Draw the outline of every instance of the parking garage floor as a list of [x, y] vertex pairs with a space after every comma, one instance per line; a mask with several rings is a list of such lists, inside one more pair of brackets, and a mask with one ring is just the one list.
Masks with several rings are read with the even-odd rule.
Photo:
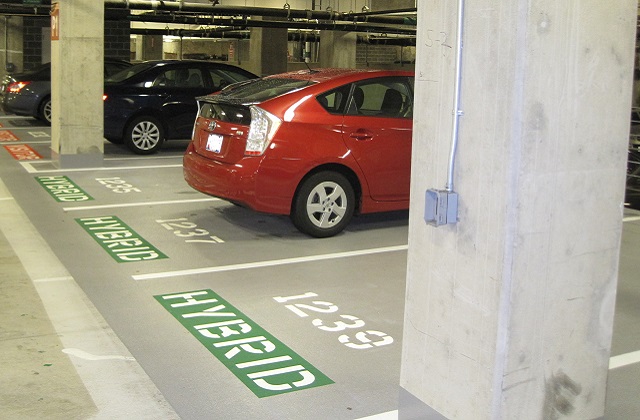
[[[181, 162], [185, 141], [168, 142], [158, 155], [135, 157], [122, 146], [105, 143], [105, 160], [102, 168], [57, 170], [50, 160], [50, 129], [29, 118], [0, 115], [0, 358], [3, 368], [0, 383], [0, 417], [15, 419], [397, 419], [408, 221], [406, 212], [360, 217], [339, 237], [313, 240], [297, 232], [286, 217], [257, 214], [193, 191], [183, 180]], [[625, 212], [618, 295], [606, 413], [606, 419], [640, 419], [640, 211], [627, 208]]]

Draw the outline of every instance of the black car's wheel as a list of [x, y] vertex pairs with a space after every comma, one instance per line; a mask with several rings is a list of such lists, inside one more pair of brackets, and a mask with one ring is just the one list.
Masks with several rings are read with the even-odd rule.
[[127, 128], [125, 135], [125, 141], [128, 147], [136, 154], [151, 154], [160, 149], [164, 141], [164, 130], [162, 124], [155, 118], [151, 116], [145, 116], [137, 118], [131, 122]]
[[38, 119], [39, 119], [49, 124], [51, 124], [52, 113], [51, 106], [51, 99], [52, 98], [48, 97], [43, 100], [38, 109]]
[[314, 237], [320, 238], [334, 236], [343, 230], [349, 223], [353, 215], [355, 207], [355, 197], [354, 190], [350, 182], [342, 175], [336, 172], [324, 171], [311, 176], [302, 183], [293, 203], [291, 217], [293, 224], [302, 232]]

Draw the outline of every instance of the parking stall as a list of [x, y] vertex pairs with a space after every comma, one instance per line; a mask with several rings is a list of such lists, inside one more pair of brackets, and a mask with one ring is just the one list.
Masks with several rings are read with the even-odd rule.
[[156, 156], [134, 156], [124, 147], [105, 142], [104, 166], [97, 168], [59, 170], [50, 160], [50, 129], [33, 120], [6, 116], [0, 117], [1, 173], [7, 189], [77, 283], [181, 418], [237, 418], [243, 412], [250, 418], [354, 419], [397, 410], [407, 239], [407, 211], [357, 217], [342, 235], [320, 240], [307, 237], [296, 230], [287, 217], [260, 214], [196, 192], [185, 183], [182, 173], [182, 157], [186, 142], [169, 142]]

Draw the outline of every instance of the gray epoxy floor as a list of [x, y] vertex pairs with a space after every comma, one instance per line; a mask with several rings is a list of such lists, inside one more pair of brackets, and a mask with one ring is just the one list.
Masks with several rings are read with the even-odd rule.
[[[138, 158], [119, 146], [106, 143], [103, 169], [57, 171], [49, 161], [49, 129], [28, 118], [1, 116], [0, 121], [0, 178], [7, 192], [0, 199], [1, 216], [2, 286], [0, 297], [16, 305], [2, 305], [2, 319], [33, 319], [16, 329], [2, 325], [5, 365], [16, 359], [27, 381], [0, 400], [2, 407], [15, 407], [14, 418], [165, 418], [199, 419], [208, 418], [323, 419], [396, 418], [402, 327], [407, 227], [407, 213], [403, 212], [357, 218], [344, 235], [324, 240], [312, 240], [297, 232], [286, 217], [262, 215], [196, 193], [183, 182], [181, 163], [185, 142], [168, 143], [159, 155]], [[640, 279], [639, 272], [640, 213], [629, 210], [624, 227], [620, 279], [612, 356], [629, 355], [640, 350]], [[640, 363], [636, 362], [610, 371], [607, 419], [640, 419]], [[91, 226], [113, 231], [117, 219], [118, 228], [132, 232], [165, 257], [144, 261], [120, 262], [91, 236]], [[186, 293], [205, 293], [229, 314], [189, 324], [184, 314], [171, 313], [160, 302], [182, 302], [187, 309]], [[82, 189], [92, 200], [58, 202], [36, 181], [36, 177], [63, 177]], [[276, 343], [280, 362], [265, 357], [264, 340], [232, 343], [237, 328], [251, 328], [259, 336]], [[4, 146], [26, 145], [45, 159], [17, 161]], [[303, 372], [309, 371], [334, 383], [305, 384]], [[81, 341], [82, 332], [107, 334], [99, 340]], [[47, 259], [30, 251], [46, 245], [53, 251]], [[21, 379], [21, 374], [3, 378], [2, 389]], [[30, 232], [47, 243], [21, 243]], [[75, 298], [81, 309], [73, 320], [68, 313]], [[31, 151], [19, 146], [14, 152], [25, 158]], [[45, 330], [35, 334], [30, 330], [35, 325]], [[78, 318], [93, 321], [75, 326]], [[205, 327], [213, 321], [228, 324]], [[63, 398], [66, 389], [74, 399]], [[41, 396], [31, 392], [36, 384]], [[39, 309], [38, 293], [45, 306]], [[216, 339], [204, 334], [218, 332]]]

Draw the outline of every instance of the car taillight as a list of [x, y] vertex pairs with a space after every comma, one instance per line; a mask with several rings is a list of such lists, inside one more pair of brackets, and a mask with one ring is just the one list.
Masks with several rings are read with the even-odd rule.
[[109, 96], [105, 94], [104, 93], [102, 97], [103, 101], [106, 101], [108, 97]]
[[23, 88], [31, 83], [31, 82], [20, 81], [18, 82], [14, 82], [8, 85], [6, 91], [12, 93], [19, 93]]
[[258, 156], [262, 155], [269, 145], [281, 124], [281, 120], [270, 113], [256, 106], [250, 106], [251, 117], [251, 121], [246, 144], [245, 155], [250, 156]]

